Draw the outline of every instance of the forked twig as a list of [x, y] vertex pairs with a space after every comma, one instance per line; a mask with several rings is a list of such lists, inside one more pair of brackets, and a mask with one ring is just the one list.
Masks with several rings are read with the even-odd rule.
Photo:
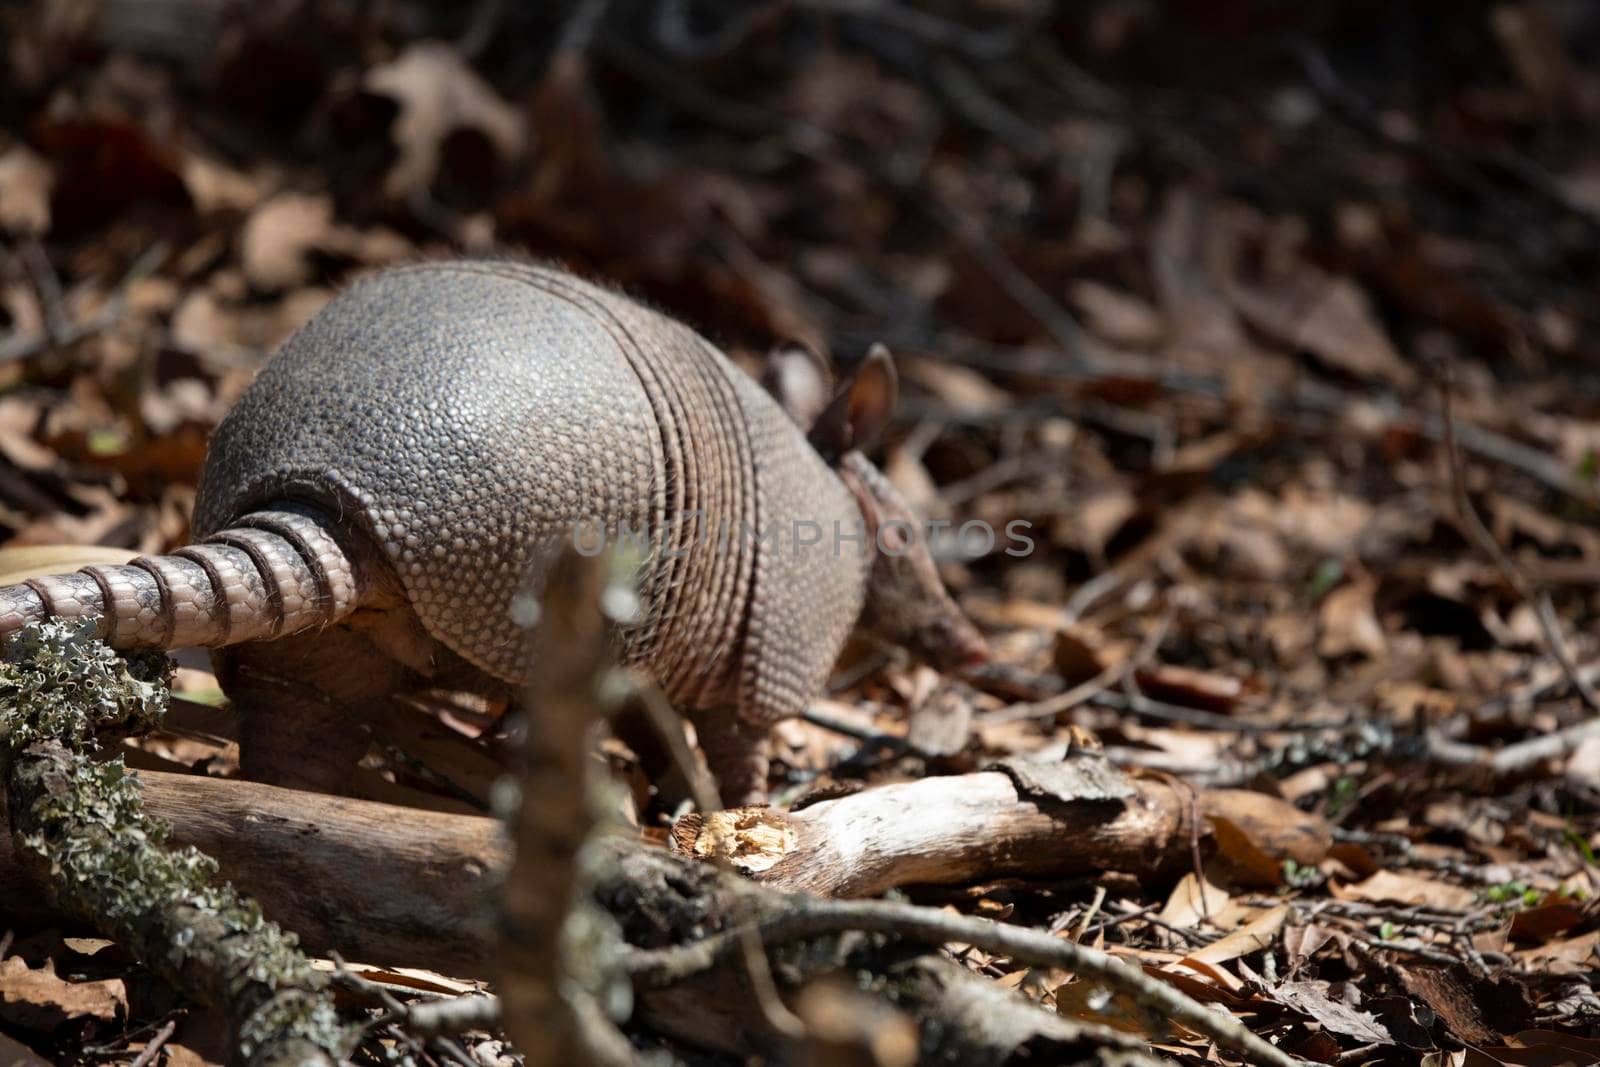
[[1468, 537], [1494, 564], [1506, 582], [1533, 608], [1548, 652], [1561, 668], [1569, 683], [1592, 710], [1600, 711], [1600, 698], [1574, 660], [1547, 592], [1536, 586], [1505, 552], [1479, 516], [1468, 495], [1460, 451], [1457, 445], [1452, 405], [1453, 387], [1452, 367], [1447, 361], [1441, 369], [1438, 380], [1440, 393], [1443, 442], [1449, 465], [1452, 494], [1460, 523]]

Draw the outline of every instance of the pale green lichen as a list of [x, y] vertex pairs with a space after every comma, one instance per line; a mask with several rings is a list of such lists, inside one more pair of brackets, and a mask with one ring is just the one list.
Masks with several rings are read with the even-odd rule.
[[96, 624], [92, 618], [30, 624], [6, 640], [0, 671], [0, 749], [14, 753], [39, 740], [55, 740], [78, 752], [93, 751], [99, 732], [115, 726], [131, 734], [149, 731], [166, 712], [171, 662], [160, 652], [135, 652], [125, 659], [95, 638]]
[[324, 990], [327, 982], [298, 949], [297, 937], [265, 919], [256, 903], [224, 884], [213, 884], [217, 863], [194, 848], [168, 849], [169, 826], [144, 813], [140, 784], [119, 758], [95, 763], [85, 758], [108, 728], [135, 733], [157, 724], [167, 705], [168, 660], [160, 654], [137, 654], [125, 660], [96, 639], [93, 621], [32, 623], [7, 641], [0, 667], [0, 764], [15, 800], [27, 802], [26, 812], [13, 811], [23, 847], [43, 858], [61, 906], [99, 928], [197, 999], [231, 1009], [250, 1008], [236, 1035], [244, 1060], [265, 1046], [301, 1038], [336, 1057], [351, 1046], [354, 1032], [340, 1022]]

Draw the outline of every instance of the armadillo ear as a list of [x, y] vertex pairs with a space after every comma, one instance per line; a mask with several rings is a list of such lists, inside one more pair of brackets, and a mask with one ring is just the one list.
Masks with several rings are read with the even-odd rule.
[[829, 405], [817, 418], [808, 437], [818, 452], [831, 462], [847, 451], [868, 448], [876, 440], [892, 414], [897, 394], [897, 376], [888, 349], [876, 343], [859, 369], [843, 386]]
[[831, 375], [825, 357], [804, 343], [792, 341], [773, 349], [767, 356], [762, 370], [761, 383], [780, 406], [803, 431], [809, 431], [828, 402], [831, 391]]

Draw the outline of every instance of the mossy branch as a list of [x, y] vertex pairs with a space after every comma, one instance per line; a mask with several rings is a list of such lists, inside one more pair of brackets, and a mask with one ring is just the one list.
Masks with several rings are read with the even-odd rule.
[[143, 731], [158, 723], [166, 710], [168, 661], [160, 654], [136, 654], [124, 659], [95, 639], [92, 619], [29, 625], [7, 641], [0, 669], [0, 768], [19, 854], [29, 858], [65, 912], [93, 925], [193, 999], [229, 1013], [236, 1061], [272, 1065], [336, 1063], [353, 1045], [357, 1032], [338, 1021], [323, 978], [299, 950], [296, 937], [264, 919], [256, 903], [215, 880], [216, 863], [197, 850], [166, 848], [168, 826], [144, 813], [140, 784], [118, 758], [100, 763], [91, 759], [106, 733]]

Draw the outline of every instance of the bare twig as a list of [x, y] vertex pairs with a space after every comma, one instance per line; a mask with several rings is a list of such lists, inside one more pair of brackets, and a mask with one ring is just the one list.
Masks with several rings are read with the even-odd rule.
[[498, 1027], [501, 1016], [501, 1002], [497, 996], [467, 995], [405, 1005], [405, 1022], [410, 1031], [425, 1036], [459, 1033], [476, 1029], [490, 1030]]
[[[686, 743], [680, 718], [661, 692], [653, 686], [646, 685], [639, 688], [640, 704], [687, 782], [697, 807], [704, 813], [721, 809], [718, 787], [704, 766], [696, 759]], [[766, 1021], [774, 1031], [792, 1039], [802, 1038], [806, 1031], [804, 1023], [782, 1002], [762, 943], [753, 926], [736, 920], [743, 965], [750, 982], [750, 989]], [[735, 873], [729, 860], [719, 854], [715, 859], [716, 865], [731, 874]]]
[[149, 1067], [175, 1032], [177, 1025], [177, 1019], [168, 1019], [134, 1059], [130, 1063], [129, 1067]]
[[[1210, 1011], [1175, 988], [1099, 950], [1041, 932], [894, 902], [826, 900], [795, 896], [792, 907], [760, 924], [762, 940], [775, 944], [853, 930], [884, 934], [937, 944], [964, 943], [1032, 965], [1063, 968], [1131, 997], [1158, 1016], [1171, 1019], [1242, 1055], [1248, 1062], [1273, 1067], [1297, 1067], [1301, 1062], [1250, 1031], [1234, 1017]], [[735, 947], [738, 931], [730, 931], [683, 947], [637, 952], [629, 965], [637, 981], [668, 984], [705, 970]]]
[[1468, 537], [1494, 564], [1507, 583], [1534, 608], [1547, 651], [1559, 665], [1570, 684], [1592, 710], [1600, 711], [1600, 698], [1579, 669], [1573, 658], [1548, 593], [1535, 586], [1507, 554], [1482, 521], [1471, 501], [1466, 487], [1463, 462], [1456, 441], [1452, 408], [1453, 381], [1450, 366], [1446, 363], [1439, 378], [1439, 387], [1445, 451], [1449, 465], [1452, 494], [1459, 519]]
[[[1444, 366], [1439, 380], [1444, 446], [1449, 466], [1452, 494], [1460, 523], [1468, 539], [1493, 562], [1505, 581], [1532, 607], [1547, 652], [1560, 668], [1563, 676], [1592, 712], [1600, 712], [1600, 695], [1595, 692], [1589, 673], [1576, 664], [1548, 593], [1536, 586], [1504, 551], [1475, 510], [1466, 488], [1463, 462], [1457, 445], [1452, 407], [1452, 383], [1449, 365]], [[1592, 718], [1559, 731], [1504, 747], [1492, 754], [1480, 747], [1448, 739], [1441, 731], [1431, 731], [1427, 738], [1429, 756], [1446, 765], [1482, 767], [1497, 775], [1516, 773], [1543, 760], [1566, 756], [1587, 738], [1600, 735], [1600, 718]]]
[[1083, 703], [1115, 686], [1141, 667], [1149, 663], [1158, 651], [1180, 607], [1175, 600], [1162, 614], [1137, 651], [1125, 661], [1109, 666], [1092, 678], [1064, 692], [1037, 702], [1017, 704], [994, 711], [982, 717], [985, 723], [1000, 723], [1019, 720], [1049, 718]]

